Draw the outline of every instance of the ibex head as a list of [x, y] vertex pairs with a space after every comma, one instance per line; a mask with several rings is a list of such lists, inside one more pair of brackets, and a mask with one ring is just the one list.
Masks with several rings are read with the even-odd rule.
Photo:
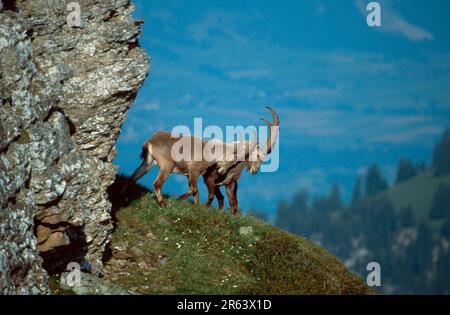
[[275, 110], [268, 106], [265, 107], [272, 113], [273, 123], [269, 122], [266, 118], [260, 118], [268, 127], [269, 133], [266, 142], [262, 148], [258, 143], [253, 148], [249, 153], [249, 158], [248, 169], [252, 175], [257, 173], [261, 165], [262, 161], [266, 158], [268, 154], [270, 154], [275, 143], [279, 132], [279, 121], [278, 116]]

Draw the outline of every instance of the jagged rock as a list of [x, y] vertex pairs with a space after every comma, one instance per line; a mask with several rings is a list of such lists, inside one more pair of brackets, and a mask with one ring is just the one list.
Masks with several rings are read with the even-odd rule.
[[[44, 252], [52, 250], [60, 246], [68, 245], [70, 244], [70, 240], [63, 230], [62, 231], [56, 230], [57, 231], [52, 231], [44, 241], [37, 246], [37, 247], [40, 252]], [[60, 229], [61, 227], [57, 228]]]
[[40, 244], [48, 240], [49, 237], [54, 233], [59, 233], [64, 234], [65, 228], [66, 227], [60, 226], [59, 226], [54, 229], [51, 228], [47, 226], [42, 225], [38, 225], [40, 226], [37, 226], [36, 236], [38, 240], [38, 244]]
[[0, 294], [49, 294], [46, 270], [64, 270], [69, 261], [84, 262], [94, 274], [102, 270], [102, 257], [112, 230], [110, 211], [111, 207], [106, 190], [114, 180], [117, 168], [111, 163], [116, 153], [114, 146], [126, 113], [149, 70], [149, 60], [137, 41], [141, 31], [130, 16], [134, 8], [129, 0], [80, 0], [82, 27], [72, 27], [67, 24], [66, 0], [24, 0], [10, 3], [0, 13], [0, 266]]

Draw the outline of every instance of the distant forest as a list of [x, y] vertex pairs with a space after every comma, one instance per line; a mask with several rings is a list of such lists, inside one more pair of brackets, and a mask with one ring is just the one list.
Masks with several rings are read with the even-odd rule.
[[327, 195], [311, 198], [306, 190], [300, 190], [288, 201], [282, 201], [278, 204], [275, 226], [310, 239], [324, 247], [341, 259], [350, 269], [365, 278], [367, 274], [366, 267], [370, 261], [380, 262], [382, 282], [381, 291], [385, 293], [412, 294], [416, 293], [430, 294], [450, 294], [450, 132], [447, 128], [433, 149], [432, 164], [428, 166], [424, 163], [413, 164], [410, 159], [402, 158], [398, 163], [396, 182], [390, 188], [377, 164], [370, 165], [364, 177], [356, 177], [351, 204], [343, 204], [340, 187], [336, 182]]

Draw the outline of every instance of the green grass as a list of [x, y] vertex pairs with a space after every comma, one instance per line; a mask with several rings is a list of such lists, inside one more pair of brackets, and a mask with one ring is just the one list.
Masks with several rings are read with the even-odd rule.
[[[359, 278], [352, 274], [332, 255], [305, 239], [280, 230], [258, 219], [240, 214], [236, 216], [214, 208], [194, 207], [190, 202], [169, 198], [166, 206], [162, 207], [156, 202], [154, 195], [141, 186], [135, 186], [129, 194], [133, 201], [126, 205], [118, 205], [118, 197], [115, 192], [124, 183], [121, 177], [111, 189], [116, 221], [116, 227], [112, 237], [112, 260], [117, 259], [113, 249], [126, 243], [128, 253], [133, 247], [141, 252], [140, 257], [129, 256], [125, 266], [106, 278], [121, 286], [143, 294], [367, 294], [372, 293]], [[106, 261], [106, 271], [110, 263]], [[144, 262], [146, 267], [138, 266]]]
[[434, 194], [441, 182], [450, 186], [450, 174], [438, 177], [434, 176], [431, 169], [404, 182], [395, 185], [385, 192], [393, 203], [396, 209], [401, 209], [407, 206], [411, 206], [417, 219], [420, 220], [428, 220], [429, 213]]

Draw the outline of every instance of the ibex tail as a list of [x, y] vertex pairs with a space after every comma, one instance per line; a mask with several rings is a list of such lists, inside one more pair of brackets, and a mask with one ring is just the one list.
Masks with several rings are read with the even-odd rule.
[[135, 170], [122, 189], [120, 193], [122, 197], [126, 192], [129, 186], [138, 180], [151, 170], [154, 164], [154, 159], [149, 151], [149, 146], [148, 144], [144, 144], [141, 154], [141, 159], [142, 157], [143, 161], [139, 167]]

